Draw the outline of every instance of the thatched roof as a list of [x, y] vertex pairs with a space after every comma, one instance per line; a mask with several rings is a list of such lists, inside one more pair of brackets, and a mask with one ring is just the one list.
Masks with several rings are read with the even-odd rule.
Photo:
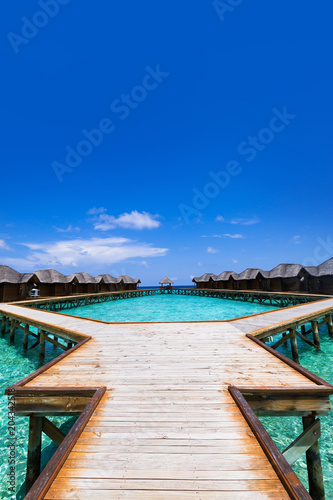
[[246, 280], [257, 279], [258, 276], [261, 272], [261, 270], [257, 268], [248, 268], [236, 276], [233, 276], [235, 280]]
[[172, 284], [174, 283], [171, 279], [166, 276], [158, 283], [161, 284]]
[[118, 282], [123, 282], [125, 284], [137, 284], [142, 282], [138, 279], [134, 279], [130, 277], [127, 275], [122, 275], [117, 278]]
[[109, 274], [101, 274], [96, 277], [96, 279], [103, 279], [104, 283], [109, 284], [118, 284], [119, 282], [120, 281], [116, 278], [115, 278]]
[[51, 269], [52, 270], [43, 270], [35, 271], [35, 275], [40, 283], [45, 283], [49, 284], [56, 283], [67, 283], [67, 277], [61, 273], [55, 270]]
[[191, 280], [196, 283], [201, 282], [207, 282], [211, 279], [217, 278], [216, 277], [216, 275], [212, 273], [206, 273], [199, 277], [195, 277]]
[[6, 265], [0, 265], [0, 283], [20, 283], [21, 275], [20, 273]]
[[137, 284], [142, 282], [138, 279], [134, 279], [126, 275], [115, 278], [108, 274], [99, 274], [96, 278], [85, 272], [74, 273], [70, 275], [66, 276], [59, 272], [53, 269], [45, 270], [39, 270], [32, 273], [20, 273], [8, 266], [4, 265], [0, 265], [0, 283], [14, 283], [12, 284], [26, 283], [31, 279], [37, 283], [45, 283], [49, 284], [58, 283], [71, 283], [73, 282], [81, 284], [87, 284], [91, 283], [94, 284], [102, 282], [116, 284], [120, 283], [129, 284]]
[[213, 280], [214, 281], [227, 281], [232, 277], [233, 279], [237, 279], [238, 278], [238, 274], [232, 271], [225, 271], [214, 277]]
[[238, 274], [231, 271], [225, 271], [216, 276], [211, 273], [207, 273], [197, 278], [193, 278], [193, 282], [197, 283], [202, 282], [209, 282], [211, 279], [216, 282], [223, 281], [227, 281], [232, 278], [238, 281], [241, 280], [245, 280], [256, 279], [261, 276], [266, 279], [283, 278], [295, 278], [307, 273], [312, 276], [318, 276], [316, 277], [333, 275], [333, 257], [317, 266], [311, 266], [305, 267], [299, 264], [280, 264], [269, 271], [265, 271], [258, 268], [249, 268]]
[[68, 281], [72, 281], [73, 278], [76, 277], [79, 284], [88, 284], [92, 283], [94, 284], [98, 283], [94, 277], [89, 274], [85, 272], [81, 272], [77, 273], [74, 273], [69, 276], [67, 276]]

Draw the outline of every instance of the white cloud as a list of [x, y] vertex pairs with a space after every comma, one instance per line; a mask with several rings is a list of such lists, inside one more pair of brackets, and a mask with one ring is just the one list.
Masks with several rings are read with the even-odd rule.
[[88, 210], [87, 214], [90, 215], [98, 215], [106, 212], [107, 210], [106, 208], [102, 207], [96, 208], [98, 207], [94, 207], [89, 210]]
[[198, 261], [197, 266], [202, 266], [202, 264], [203, 263], [199, 262]]
[[238, 260], [233, 258], [232, 261], [235, 265], [236, 264], [238, 263]]
[[78, 267], [85, 269], [93, 266], [101, 268], [133, 258], [142, 258], [164, 256], [168, 252], [168, 248], [160, 248], [151, 246], [151, 244], [139, 242], [125, 238], [118, 237], [108, 238], [75, 239], [71, 240], [42, 243], [24, 243], [23, 245], [29, 249], [30, 253], [23, 259], [9, 258], [5, 260], [8, 265], [19, 265], [20, 267], [35, 268], [56, 268], [60, 266], [67, 267]]
[[260, 221], [258, 217], [253, 217], [251, 218], [236, 218], [231, 220], [230, 223], [233, 224], [246, 225], [244, 226], [253, 225], [259, 223]]
[[225, 234], [222, 236], [234, 239], [244, 239], [245, 237], [244, 235], [240, 234]]
[[215, 249], [214, 248], [209, 246], [208, 248], [207, 246], [207, 253], [214, 254], [219, 252], [219, 250]]
[[147, 269], [149, 268], [149, 266], [147, 262], [148, 261], [143, 261], [142, 260], [141, 265]]
[[219, 234], [207, 235], [203, 235], [200, 237], [207, 238], [226, 238], [226, 237], [234, 239], [241, 239], [245, 238], [245, 236], [241, 234], [231, 234], [225, 233], [227, 234]]
[[59, 232], [64, 233], [76, 231], [80, 231], [80, 228], [78, 227], [74, 227], [71, 225], [70, 225], [65, 229], [56, 227], [55, 225], [54, 227], [57, 232]]
[[10, 248], [6, 243], [4, 239], [0, 239], [0, 249], [9, 250], [10, 250]]
[[219, 215], [218, 215], [215, 220], [218, 222], [225, 222], [225, 220], [223, 216]]
[[112, 216], [104, 213], [100, 214], [94, 223], [95, 230], [107, 231], [119, 227], [127, 229], [134, 229], [138, 230], [147, 229], [152, 229], [157, 228], [161, 225], [160, 221], [156, 220], [159, 216], [158, 214], [154, 215], [144, 212], [133, 211], [130, 213], [126, 213], [122, 214], [117, 217]]
[[292, 237], [292, 242], [295, 244], [300, 244], [301, 242], [301, 237], [300, 235], [296, 235]]

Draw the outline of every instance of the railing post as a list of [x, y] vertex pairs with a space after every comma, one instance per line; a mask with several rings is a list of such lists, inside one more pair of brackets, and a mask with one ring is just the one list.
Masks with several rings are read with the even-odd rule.
[[1, 332], [1, 335], [4, 335], [6, 330], [7, 317], [3, 315], [2, 316]]
[[[306, 457], [308, 474], [309, 484], [309, 493], [313, 500], [325, 500], [325, 494], [323, 476], [320, 453], [319, 444], [318, 440], [306, 451]], [[303, 417], [303, 429], [305, 430], [315, 421], [315, 417], [312, 416], [308, 417]]]
[[29, 436], [28, 449], [27, 462], [26, 485], [26, 495], [40, 474], [41, 460], [42, 431], [42, 417], [31, 416], [29, 424]]

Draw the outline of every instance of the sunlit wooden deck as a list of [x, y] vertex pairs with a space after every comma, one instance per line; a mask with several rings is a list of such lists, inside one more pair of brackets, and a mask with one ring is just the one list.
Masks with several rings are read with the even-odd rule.
[[23, 309], [14, 305], [0, 305], [0, 311], [26, 320], [49, 324], [77, 335], [92, 336], [90, 340], [25, 385], [33, 388], [105, 386], [106, 392], [64, 463], [44, 498], [49, 499], [183, 499], [282, 499], [290, 497], [228, 390], [229, 386], [261, 386], [315, 388], [316, 384], [247, 338], [244, 334], [263, 326], [284, 321], [333, 306], [333, 300], [299, 306], [291, 310], [281, 310], [254, 318], [228, 322], [201, 323], [103, 324], [32, 309]]

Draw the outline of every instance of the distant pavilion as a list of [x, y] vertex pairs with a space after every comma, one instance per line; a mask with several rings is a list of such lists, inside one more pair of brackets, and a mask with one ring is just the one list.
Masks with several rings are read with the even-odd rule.
[[[159, 288], [164, 289], [172, 289], [172, 287], [173, 281], [169, 278], [166, 276], [158, 283], [162, 286]], [[163, 285], [167, 285], [166, 287]]]

